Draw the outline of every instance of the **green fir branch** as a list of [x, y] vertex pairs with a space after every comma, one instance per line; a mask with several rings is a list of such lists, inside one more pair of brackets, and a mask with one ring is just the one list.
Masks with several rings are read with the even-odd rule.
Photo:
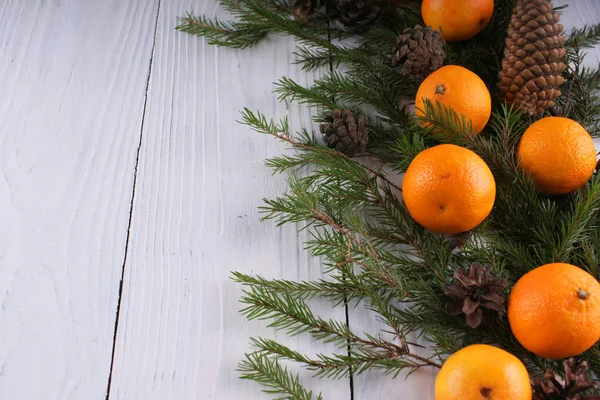
[[437, 101], [433, 102], [425, 98], [423, 109], [418, 109], [422, 114], [415, 117], [416, 121], [426, 128], [428, 135], [438, 138], [444, 138], [444, 136], [454, 139], [465, 136], [471, 137], [475, 137], [476, 134], [473, 129], [471, 121], [467, 119], [464, 115], [458, 113], [451, 107]]
[[247, 275], [237, 272], [232, 272], [234, 282], [239, 283], [245, 286], [257, 286], [276, 294], [286, 294], [296, 299], [300, 299], [306, 301], [318, 297], [326, 298], [332, 301], [337, 305], [349, 301], [348, 299], [360, 294], [364, 289], [359, 285], [354, 285], [346, 280], [343, 276], [334, 277], [336, 281], [327, 281], [322, 279], [315, 281], [295, 281], [280, 279], [265, 279], [264, 277]]
[[182, 32], [192, 35], [206, 37], [208, 44], [236, 48], [245, 48], [253, 46], [265, 38], [271, 29], [267, 26], [253, 25], [237, 22], [226, 22], [222, 21], [217, 18], [210, 19], [204, 16], [198, 16], [188, 13], [186, 17], [180, 19], [176, 29]]
[[327, 343], [331, 343], [343, 349], [348, 345], [352, 352], [363, 355], [370, 354], [380, 354], [380, 358], [403, 357], [407, 356], [416, 360], [425, 365], [440, 367], [438, 363], [409, 352], [404, 344], [399, 345], [392, 342], [371, 336], [361, 337], [352, 332], [345, 323], [330, 319], [326, 320], [315, 316], [303, 300], [296, 299], [286, 294], [276, 295], [260, 287], [254, 286], [245, 290], [241, 302], [248, 305], [241, 312], [250, 320], [257, 319], [270, 321], [268, 326], [280, 330], [284, 330], [287, 334], [292, 336], [304, 333], [309, 333], [316, 339]]
[[[256, 351], [278, 360], [286, 360], [295, 362], [314, 372], [314, 376], [318, 378], [340, 379], [348, 377], [350, 373], [357, 375], [369, 370], [378, 370], [387, 375], [391, 375], [395, 377], [404, 370], [413, 371], [423, 366], [430, 366], [419, 359], [413, 360], [403, 352], [400, 356], [396, 347], [384, 350], [365, 348], [356, 348], [351, 345], [349, 354], [334, 353], [330, 355], [318, 354], [314, 357], [309, 357], [291, 349], [271, 339], [253, 338], [251, 342]], [[376, 341], [379, 339], [371, 338]]]
[[298, 374], [294, 375], [289, 372], [288, 368], [283, 366], [275, 359], [270, 358], [264, 354], [258, 352], [245, 354], [245, 359], [240, 363], [237, 370], [241, 373], [241, 378], [254, 381], [264, 386], [263, 392], [277, 396], [276, 400], [323, 400], [322, 394], [313, 395], [313, 392], [305, 389], [300, 382]]
[[565, 47], [573, 49], [577, 49], [590, 48], [595, 46], [600, 43], [600, 24], [587, 25], [587, 24], [582, 27], [578, 28], [573, 28], [568, 36], [565, 42]]
[[275, 0], [221, 0], [221, 5], [235, 17], [234, 21], [224, 22], [216, 18], [208, 18], [204, 16], [196, 16], [191, 12], [184, 17], [179, 19], [179, 24], [176, 29], [189, 34], [206, 37], [209, 43], [220, 46], [236, 48], [246, 48], [255, 45], [272, 33], [278, 33], [295, 36], [301, 44], [323, 47], [327, 49], [343, 51], [342, 49], [330, 43], [327, 37], [328, 31], [327, 26], [312, 26], [310, 30], [306, 25], [292, 17], [290, 8], [282, 2]]
[[294, 53], [296, 57], [296, 63], [302, 65], [303, 70], [307, 71], [307, 72], [316, 70], [325, 67], [329, 67], [332, 63], [337, 62], [328, 49], [310, 47], [308, 46], [299, 46]]
[[278, 100], [287, 100], [313, 106], [321, 107], [323, 109], [331, 109], [339, 107], [332, 97], [318, 90], [305, 87], [286, 77], [282, 77], [275, 85], [274, 93], [278, 95]]
[[598, 96], [600, 87], [600, 69], [592, 70], [583, 66], [573, 78], [573, 83], [571, 96], [578, 100], [572, 104], [570, 117], [578, 122], [594, 137], [600, 137], [600, 97]]
[[[574, 198], [570, 206], [571, 211], [561, 213], [560, 224], [559, 239], [555, 248], [555, 253], [554, 260], [558, 262], [568, 262], [570, 258], [571, 253], [575, 250], [575, 246], [582, 245], [592, 242], [597, 236], [600, 227], [598, 217], [600, 213], [600, 179], [594, 178], [584, 189], [580, 189]], [[597, 263], [594, 268], [597, 269]]]
[[[275, 158], [276, 162], [271, 162], [271, 164], [276, 170], [280, 172], [303, 165], [314, 163], [321, 159], [325, 159], [329, 162], [352, 168], [352, 172], [355, 176], [365, 177], [364, 173], [367, 172], [372, 174], [399, 191], [401, 191], [400, 187], [389, 179], [382, 170], [376, 170], [360, 163], [356, 160], [341, 153], [322, 145], [316, 144], [316, 138], [305, 130], [302, 133], [299, 140], [292, 138], [289, 131], [289, 124], [287, 118], [278, 122], [268, 119], [261, 112], [254, 112], [246, 108], [242, 111], [242, 117], [239, 122], [250, 127], [257, 132], [271, 136], [283, 142], [290, 144], [294, 149], [299, 150], [304, 158], [286, 157]], [[339, 168], [338, 172], [344, 172], [344, 168]]]
[[[257, 112], [244, 109], [240, 122], [289, 146], [293, 152], [268, 159], [265, 164], [276, 173], [290, 173], [288, 192], [263, 203], [262, 217], [278, 224], [295, 223], [307, 231], [306, 251], [323, 259], [327, 277], [312, 281], [294, 281], [233, 273], [233, 279], [244, 286], [242, 313], [249, 319], [267, 319], [269, 326], [291, 335], [308, 334], [317, 340], [338, 346], [331, 354], [305, 355], [271, 339], [252, 339], [253, 350], [240, 365], [244, 377], [262, 383], [267, 390], [286, 399], [311, 399], [315, 397], [280, 363], [295, 362], [320, 377], [334, 379], [375, 369], [394, 375], [426, 366], [438, 367], [448, 355], [471, 343], [489, 343], [506, 349], [524, 361], [533, 376], [541, 376], [547, 368], [558, 370], [560, 364], [528, 353], [512, 336], [505, 313], [474, 330], [466, 325], [464, 318], [445, 314], [444, 284], [451, 282], [454, 271], [475, 261], [492, 264], [494, 273], [513, 283], [534, 267], [554, 260], [576, 264], [598, 277], [600, 254], [600, 183], [597, 176], [577, 192], [561, 196], [544, 196], [538, 192], [532, 179], [519, 167], [516, 150], [524, 130], [535, 120], [499, 103], [496, 87], [508, 25], [515, 0], [496, 0], [494, 16], [487, 27], [471, 41], [447, 44], [446, 64], [461, 64], [478, 74], [489, 87], [493, 100], [493, 113], [484, 131], [476, 135], [469, 120], [445, 105], [426, 101], [420, 117], [412, 118], [402, 105], [413, 99], [420, 82], [396, 72], [391, 63], [398, 33], [421, 22], [418, 1], [384, 6], [383, 17], [372, 30], [356, 35], [339, 23], [339, 11], [333, 2], [306, 22], [294, 17], [286, 0], [223, 0], [223, 6], [234, 16], [231, 21], [187, 14], [177, 29], [207, 38], [210, 44], [240, 48], [251, 47], [272, 33], [296, 38], [295, 61], [306, 70], [329, 70], [308, 87], [285, 77], [276, 82], [278, 99], [316, 107], [315, 124], [335, 108], [347, 109], [366, 118], [370, 145], [361, 157], [351, 158], [325, 146], [311, 126], [292, 134], [287, 119], [274, 121]], [[497, 182], [496, 205], [487, 220], [473, 231], [451, 236], [430, 233], [413, 220], [403, 203], [398, 177], [422, 150], [441, 143], [449, 143], [472, 149], [489, 165]], [[573, 30], [566, 38], [567, 57], [561, 96], [549, 113], [576, 119], [594, 136], [600, 135], [600, 71], [583, 66], [584, 49], [600, 43], [600, 24]], [[373, 314], [386, 327], [372, 335], [351, 329], [346, 323], [316, 315], [307, 302], [326, 300], [336, 307], [362, 307]], [[600, 375], [600, 352], [598, 344], [581, 356], [588, 361], [595, 376]], [[431, 357], [418, 356], [406, 338], [416, 335], [427, 342]]]
[[332, 320], [325, 320], [314, 315], [306, 303], [302, 300], [285, 293], [276, 294], [261, 286], [251, 286], [245, 290], [240, 302], [247, 305], [240, 312], [250, 320], [270, 320], [268, 326], [283, 331], [292, 336], [307, 332], [317, 339], [329, 343], [333, 343], [341, 346], [345, 344], [349, 337], [354, 337], [345, 324], [341, 322]]

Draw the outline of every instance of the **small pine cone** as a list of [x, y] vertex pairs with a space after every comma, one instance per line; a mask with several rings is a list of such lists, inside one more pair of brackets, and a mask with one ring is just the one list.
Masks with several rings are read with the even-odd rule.
[[478, 263], [473, 263], [468, 272], [462, 268], [457, 268], [454, 274], [454, 278], [459, 282], [456, 284], [446, 284], [443, 289], [445, 295], [449, 297], [452, 301], [446, 304], [446, 312], [450, 315], [466, 314], [466, 323], [472, 328], [476, 328], [481, 324], [484, 315], [484, 311], [498, 313], [503, 310], [506, 299], [502, 292], [507, 285], [507, 281], [501, 278], [495, 277], [491, 275], [491, 264], [482, 265]]
[[561, 34], [564, 27], [558, 23], [559, 15], [554, 12], [552, 3], [545, 0], [518, 0], [512, 14], [501, 71], [499, 75], [499, 88], [501, 96], [508, 104], [513, 104], [530, 115], [538, 114], [555, 105], [555, 101], [561, 94], [559, 87], [565, 82], [561, 74], [567, 66], [563, 61], [567, 51], [563, 48], [564, 38]]
[[296, 17], [299, 19], [307, 21], [320, 9], [325, 5], [325, 0], [296, 0], [292, 6], [292, 10]]
[[355, 118], [354, 114], [349, 110], [343, 111], [339, 109], [335, 109], [332, 115], [325, 115], [325, 123], [321, 124], [320, 129], [325, 136], [325, 140], [328, 146], [351, 157], [365, 150], [368, 143], [368, 131], [365, 118], [362, 116]]
[[440, 32], [428, 27], [424, 28], [417, 25], [414, 29], [409, 28], [405, 29], [401, 35], [397, 37], [397, 45], [393, 48], [394, 56], [391, 63], [395, 67], [402, 65], [399, 70], [402, 74], [413, 76], [420, 81], [424, 80], [428, 75], [442, 66], [445, 58], [445, 43]]
[[600, 396], [594, 395], [583, 395], [580, 393], [593, 389], [597, 389], [597, 385], [593, 381], [589, 379], [588, 373], [589, 369], [586, 361], [578, 363], [574, 358], [563, 361], [564, 372], [564, 378], [548, 369], [546, 372], [543, 380], [539, 378], [534, 378], [533, 393], [533, 400], [600, 400]]
[[361, 31], [371, 28], [377, 21], [381, 14], [381, 8], [378, 0], [338, 0], [338, 6], [341, 16], [341, 21], [345, 28], [350, 31]]

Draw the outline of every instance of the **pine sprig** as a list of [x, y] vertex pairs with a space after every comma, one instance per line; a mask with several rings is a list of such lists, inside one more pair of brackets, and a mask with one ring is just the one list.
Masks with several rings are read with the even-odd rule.
[[[568, 262], [571, 257], [571, 253], [576, 252], [583, 246], [588, 252], [585, 258], [590, 256], [592, 250], [588, 244], [594, 243], [598, 236], [600, 208], [600, 180], [596, 177], [583, 189], [579, 190], [573, 197], [573, 200], [570, 205], [571, 210], [561, 213], [558, 241], [554, 247], [555, 253], [553, 260], [560, 262]], [[589, 265], [584, 264], [579, 266], [588, 268], [591, 273], [597, 276], [598, 268], [598, 263]]]
[[575, 49], [591, 48], [600, 43], [600, 24], [594, 24], [592, 25], [585, 25], [580, 28], [573, 28], [567, 38], [565, 42], [565, 47]]
[[351, 284], [341, 277], [336, 277], [336, 281], [327, 281], [322, 279], [315, 281], [295, 281], [280, 279], [268, 279], [258, 276], [252, 276], [233, 271], [233, 278], [234, 282], [239, 283], [245, 286], [257, 286], [276, 294], [286, 294], [294, 298], [306, 301], [318, 297], [322, 297], [333, 301], [336, 306], [344, 301], [348, 301], [348, 297], [353, 295], [354, 292], [362, 291], [361, 286], [356, 286], [353, 291]]
[[583, 125], [594, 138], [600, 136], [600, 120], [598, 116], [600, 113], [600, 100], [599, 96], [600, 82], [600, 73], [599, 69], [593, 69], [583, 66], [585, 54], [580, 46], [579, 42], [574, 40], [568, 49], [567, 56], [567, 70], [564, 72], [565, 82], [562, 87], [563, 96], [559, 97], [556, 111], [560, 116], [571, 118]]
[[593, 70], [582, 66], [573, 78], [573, 84], [570, 95], [578, 101], [572, 103], [571, 114], [568, 116], [577, 121], [594, 137], [600, 137], [600, 98], [598, 94], [600, 87], [600, 70], [597, 69]]
[[269, 34], [278, 33], [295, 36], [301, 44], [316, 46], [331, 50], [343, 50], [329, 42], [328, 37], [328, 31], [327, 26], [312, 26], [310, 30], [306, 25], [295, 20], [291, 15], [290, 7], [281, 1], [273, 0], [221, 0], [221, 4], [237, 19], [230, 22], [224, 22], [215, 17], [211, 19], [204, 16], [198, 17], [189, 12], [184, 18], [180, 18], [180, 24], [175, 28], [189, 34], [206, 37], [211, 44], [227, 47], [238, 48], [245, 48], [257, 44]]
[[332, 320], [325, 320], [314, 315], [305, 302], [288, 294], [275, 294], [259, 286], [253, 286], [245, 290], [240, 302], [247, 305], [240, 312], [249, 319], [269, 320], [269, 326], [278, 330], [283, 330], [289, 335], [297, 335], [301, 333], [308, 332], [317, 339], [329, 343], [344, 344], [349, 337], [354, 337], [353, 333], [349, 331], [345, 323]]
[[322, 110], [326, 110], [344, 106], [333, 100], [333, 98], [320, 90], [318, 90], [307, 88], [286, 77], [282, 77], [275, 85], [276, 86], [274, 91], [278, 96], [278, 100], [287, 100], [297, 102], [301, 104], [307, 104], [320, 107]]
[[473, 138], [475, 134], [471, 121], [467, 121], [465, 116], [457, 113], [454, 109], [439, 102], [435, 102], [425, 99], [423, 110], [418, 110], [423, 114], [414, 118], [423, 126], [427, 129], [427, 136], [433, 135], [439, 138], [443, 138], [445, 134], [456, 139], [464, 136]]
[[[347, 109], [366, 118], [370, 140], [365, 157], [351, 158], [325, 146], [311, 126], [292, 134], [287, 119], [273, 121], [258, 111], [243, 110], [240, 122], [289, 146], [293, 152], [268, 159], [265, 164], [276, 173], [289, 173], [288, 192], [263, 202], [262, 218], [279, 224], [294, 223], [309, 232], [305, 250], [325, 263], [327, 277], [313, 281], [294, 281], [233, 273], [233, 280], [244, 286], [242, 313], [250, 319], [266, 319], [270, 327], [290, 335], [308, 334], [318, 341], [333, 344], [335, 351], [308, 356], [271, 339], [252, 338], [253, 350], [239, 366], [245, 378], [259, 382], [269, 391], [286, 399], [322, 399], [302, 387], [297, 375], [290, 373], [283, 363], [294, 362], [323, 378], [337, 379], [375, 369], [394, 376], [424, 367], [438, 367], [448, 355], [471, 343], [489, 343], [506, 349], [524, 361], [532, 375], [541, 375], [548, 367], [556, 371], [561, 365], [531, 354], [513, 338], [505, 313], [475, 330], [444, 312], [444, 284], [451, 282], [454, 271], [475, 261], [491, 264], [495, 274], [513, 283], [535, 266], [554, 261], [571, 262], [599, 277], [600, 247], [600, 181], [597, 175], [576, 193], [550, 197], [538, 193], [531, 177], [520, 169], [516, 151], [520, 138], [533, 119], [498, 102], [496, 87], [507, 27], [515, 0], [497, 0], [494, 17], [486, 29], [469, 42], [447, 44], [447, 63], [462, 64], [482, 77], [492, 94], [494, 110], [486, 129], [475, 135], [471, 122], [451, 108], [426, 101], [420, 117], [412, 117], [402, 106], [415, 97], [418, 81], [396, 73], [390, 65], [398, 33], [421, 22], [418, 1], [384, 6], [383, 16], [376, 28], [357, 36], [344, 28], [335, 2], [328, 2], [326, 9], [305, 22], [293, 17], [288, 0], [224, 0], [222, 5], [235, 17], [230, 21], [187, 14], [177, 29], [207, 38], [210, 44], [238, 48], [252, 47], [271, 34], [289, 35], [297, 39], [296, 60], [305, 70], [329, 69], [308, 87], [283, 76], [275, 85], [278, 98], [316, 107], [315, 123], [335, 109]], [[443, 142], [470, 148], [488, 164], [496, 179], [497, 197], [491, 216], [475, 230], [460, 235], [446, 236], [426, 231], [413, 220], [402, 201], [402, 191], [396, 175], [406, 170], [418, 152]], [[549, 113], [578, 120], [593, 136], [600, 136], [600, 71], [583, 66], [584, 49], [600, 43], [600, 24], [572, 30], [566, 40], [568, 66], [560, 99]], [[310, 307], [308, 301], [327, 301], [334, 307], [363, 307], [374, 315], [386, 327], [376, 334], [355, 331], [344, 322], [319, 316]], [[598, 344], [583, 355], [596, 376], [600, 375], [600, 350]], [[408, 338], [416, 335], [427, 341], [430, 358], [416, 354]]]
[[212, 45], [225, 46], [233, 48], [245, 48], [250, 47], [256, 44], [266, 37], [270, 30], [268, 26], [262, 26], [257, 25], [251, 26], [247, 24], [238, 22], [228, 22], [222, 21], [217, 18], [210, 19], [204, 16], [195, 16], [192, 14], [187, 14], [187, 16], [180, 19], [179, 24], [176, 29], [191, 35], [200, 36], [207, 38], [207, 42]]
[[257, 339], [251, 339], [252, 345], [257, 351], [275, 359], [292, 361], [300, 364], [307, 369], [314, 372], [314, 376], [320, 378], [338, 379], [345, 378], [351, 373], [358, 375], [369, 370], [378, 370], [387, 375], [397, 376], [403, 370], [413, 371], [423, 366], [428, 366], [427, 361], [416, 360], [411, 360], [403, 349], [382, 340], [371, 337], [372, 343], [380, 343], [381, 347], [361, 346], [350, 345], [350, 354], [333, 353], [332, 355], [317, 354], [316, 357], [309, 357], [291, 349], [273, 340], [261, 338]]
[[241, 378], [256, 381], [265, 387], [264, 392], [277, 396], [276, 400], [324, 400], [321, 394], [314, 396], [312, 391], [307, 391], [300, 382], [298, 375], [294, 375], [290, 373], [287, 367], [284, 367], [275, 359], [270, 358], [266, 355], [260, 352], [245, 354], [245, 359], [240, 363], [237, 370], [241, 373]]
[[[295, 149], [301, 152], [304, 158], [288, 157], [278, 157], [267, 161], [267, 165], [271, 166], [278, 172], [282, 172], [289, 169], [317, 162], [323, 158], [328, 161], [338, 163], [345, 166], [352, 166], [354, 174], [361, 174], [361, 171], [366, 171], [371, 173], [391, 186], [400, 191], [400, 187], [387, 178], [386, 174], [380, 170], [376, 170], [360, 163], [354, 159], [327, 147], [318, 144], [315, 136], [307, 131], [303, 130], [299, 140], [293, 139], [289, 131], [289, 124], [286, 118], [278, 122], [268, 118], [259, 112], [254, 112], [246, 108], [242, 112], [242, 117], [239, 122], [260, 133], [271, 136], [281, 141], [289, 144]], [[337, 171], [344, 172], [343, 168]]]
[[[440, 313], [441, 290], [431, 287], [432, 280], [447, 281], [449, 277], [448, 265], [485, 258], [515, 278], [542, 259], [540, 249], [556, 249], [559, 244], [556, 236], [546, 234], [557, 227], [558, 207], [548, 200], [524, 214], [522, 219], [491, 221], [507, 237], [488, 253], [482, 253], [479, 246], [471, 255], [466, 251], [452, 256], [452, 250], [457, 245], [442, 237], [425, 233], [410, 217], [401, 204], [394, 189], [379, 180], [378, 171], [366, 168], [356, 161], [317, 144], [314, 137], [304, 132], [299, 142], [289, 134], [285, 122], [273, 122], [261, 115], [246, 111], [244, 122], [254, 125], [254, 129], [274, 136], [300, 150], [293, 156], [280, 157], [270, 161], [272, 167], [282, 171], [312, 164], [315, 172], [303, 177], [291, 177], [290, 193], [273, 200], [266, 200], [265, 210], [267, 218], [274, 218], [280, 223], [307, 223], [313, 238], [306, 245], [311, 254], [324, 257], [330, 261], [331, 269], [339, 271], [349, 263], [359, 267], [360, 273], [356, 274], [344, 268], [337, 282], [348, 290], [347, 294], [373, 311], [392, 329], [397, 328], [397, 338], [403, 338], [411, 332], [421, 332], [432, 343], [431, 350], [438, 354], [454, 351], [461, 347], [462, 340], [493, 338], [515, 354], [532, 357], [508, 337], [485, 331], [486, 335], [474, 335], [459, 324]], [[433, 125], [441, 120], [443, 129], [437, 134], [417, 124], [415, 131], [423, 130], [448, 142], [457, 142], [478, 152], [509, 178], [518, 165], [511, 155], [525, 126], [520, 113], [506, 108], [493, 116], [492, 128], [497, 134], [473, 136], [464, 130], [464, 122], [449, 110], [431, 106], [425, 111], [424, 120]], [[504, 184], [527, 198], [529, 204], [537, 205], [539, 197], [530, 180], [521, 173]], [[413, 301], [418, 299], [415, 305], [406, 310], [390, 306], [392, 301]], [[534, 357], [531, 361], [532, 368], [546, 369], [547, 363]], [[531, 225], [535, 220], [538, 228], [528, 233], [522, 227]], [[401, 253], [394, 252], [391, 246], [406, 245]], [[449, 332], [461, 340], [449, 342], [446, 336]], [[517, 245], [524, 239], [535, 243], [526, 247]], [[368, 211], [370, 222], [361, 220], [360, 214]], [[342, 345], [349, 338], [340, 334], [338, 344]], [[506, 260], [516, 260], [515, 265], [507, 265]], [[507, 206], [512, 204], [511, 197], [506, 199]], [[513, 150], [499, 152], [506, 147]]]
[[331, 54], [328, 49], [318, 48], [314, 48], [307, 46], [299, 46], [294, 53], [297, 59], [296, 63], [301, 64], [304, 71], [313, 71], [330, 65], [334, 62], [339, 62]]
[[[383, 361], [398, 358], [394, 368], [400, 370], [407, 368], [416, 368], [426, 365], [440, 367], [438, 363], [410, 352], [405, 344], [399, 344], [369, 335], [362, 337], [352, 332], [344, 322], [336, 321], [331, 319], [327, 320], [315, 316], [303, 300], [296, 299], [286, 294], [276, 295], [267, 291], [260, 287], [252, 287], [244, 291], [241, 302], [249, 305], [241, 311], [249, 319], [269, 320], [269, 327], [284, 331], [291, 336], [307, 332], [316, 339], [326, 343], [331, 343], [342, 349], [349, 347], [351, 353], [363, 358], [356, 361], [357, 365], [368, 362], [375, 368], [378, 360], [382, 360], [384, 366], [388, 365]], [[290, 359], [308, 360], [297, 353], [268, 351], [281, 357], [287, 353]], [[340, 367], [338, 363], [335, 371], [328, 371], [326, 366], [321, 366], [322, 374], [333, 374], [337, 376], [343, 372], [336, 370]], [[338, 354], [331, 357], [322, 356], [322, 359], [343, 361], [346, 357]], [[261, 343], [260, 339], [253, 342]], [[282, 345], [279, 349], [285, 349]]]

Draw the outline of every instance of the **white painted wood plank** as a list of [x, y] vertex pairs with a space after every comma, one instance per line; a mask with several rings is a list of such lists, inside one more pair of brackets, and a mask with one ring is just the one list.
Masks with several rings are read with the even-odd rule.
[[[216, 1], [167, 1], [161, 6], [155, 54], [141, 152], [116, 351], [110, 400], [267, 399], [257, 384], [238, 379], [237, 364], [248, 347], [248, 337], [259, 335], [274, 336], [264, 323], [248, 322], [238, 313], [241, 288], [230, 281], [230, 271], [235, 270], [267, 276], [310, 279], [320, 277], [322, 268], [318, 259], [310, 258], [302, 248], [305, 233], [298, 234], [295, 226], [276, 228], [272, 222], [259, 223], [258, 208], [264, 196], [272, 197], [286, 190], [285, 177], [272, 175], [263, 163], [265, 158], [283, 153], [285, 147], [234, 122], [245, 105], [276, 117], [289, 116], [293, 127], [310, 121], [307, 107], [287, 107], [274, 99], [272, 82], [284, 75], [306, 83], [315, 77], [301, 72], [292, 62], [293, 42], [287, 38], [275, 38], [255, 48], [243, 51], [210, 47], [202, 40], [175, 31], [176, 18], [192, 8], [198, 14], [227, 16], [215, 7]], [[314, 380], [311, 386], [326, 393], [328, 399], [350, 399], [348, 380], [332, 382]], [[317, 350], [312, 340], [295, 338], [286, 342], [310, 354]], [[343, 308], [336, 316], [344, 321]]]
[[[565, 28], [565, 32], [570, 32], [573, 27], [580, 27], [586, 24], [594, 24], [600, 22], [600, 1], [594, 0], [554, 0], [553, 2], [555, 6], [569, 5], [562, 13], [561, 22]], [[596, 46], [596, 48], [587, 50], [587, 55], [585, 59], [585, 65], [592, 67], [597, 67], [600, 60], [600, 46]]]
[[0, 397], [7, 400], [68, 399], [105, 399], [110, 366], [118, 292], [123, 262], [136, 157], [157, 5], [157, 1], [137, 0], [125, 1], [67, 0], [61, 1], [3, 0], [0, 4], [0, 208]]
[[[422, 400], [434, 400], [434, 393], [433, 389], [435, 377], [437, 371], [427, 368], [416, 373], [407, 378], [403, 374], [396, 378], [386, 377], [376, 372], [369, 372], [363, 375], [354, 377], [354, 400], [385, 399], [392, 398], [396, 399], [409, 400], [417, 399]], [[565, 26], [565, 30], [570, 31], [573, 27], [580, 26], [586, 23], [596, 23], [600, 21], [600, 1], [594, 0], [554, 0], [555, 6], [566, 4], [570, 5], [563, 12], [561, 21]], [[350, 314], [350, 324], [353, 329], [365, 330], [370, 333], [375, 334], [382, 329], [386, 329], [381, 323], [376, 320], [370, 311], [358, 308], [349, 310]], [[586, 65], [597, 67], [600, 59], [599, 45], [596, 49], [590, 49], [585, 60]], [[598, 139], [595, 146], [599, 146]], [[424, 343], [416, 341], [420, 344]]]

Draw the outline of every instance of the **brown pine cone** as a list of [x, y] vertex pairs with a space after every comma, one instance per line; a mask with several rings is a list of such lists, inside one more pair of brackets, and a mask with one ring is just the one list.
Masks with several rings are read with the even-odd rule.
[[543, 380], [535, 377], [533, 388], [533, 400], [600, 400], [600, 396], [592, 395], [582, 395], [581, 393], [590, 389], [597, 389], [597, 385], [588, 378], [588, 364], [584, 361], [579, 363], [573, 358], [563, 361], [564, 373], [564, 378], [548, 369], [546, 372]]
[[398, 71], [405, 75], [413, 76], [420, 81], [424, 80], [429, 74], [442, 66], [446, 55], [445, 50], [445, 43], [440, 32], [428, 27], [424, 28], [418, 25], [413, 28], [407, 28], [403, 32], [397, 39], [397, 45], [393, 48], [394, 56], [391, 63], [395, 67], [402, 65]]
[[484, 311], [498, 313], [503, 310], [506, 299], [502, 291], [508, 284], [506, 280], [492, 276], [491, 273], [491, 264], [482, 265], [478, 263], [473, 263], [468, 272], [462, 268], [455, 269], [454, 278], [459, 282], [456, 284], [446, 284], [443, 289], [445, 295], [451, 298], [451, 302], [446, 304], [446, 312], [451, 315], [465, 314], [467, 324], [472, 328], [478, 327], [482, 322]]
[[378, 0], [338, 0], [338, 6], [341, 16], [341, 21], [345, 28], [350, 31], [361, 31], [366, 30], [373, 26], [378, 20], [381, 14], [381, 8]]
[[567, 51], [562, 47], [565, 38], [561, 35], [564, 27], [558, 23], [559, 15], [554, 13], [552, 3], [545, 0], [518, 0], [513, 12], [509, 28], [502, 68], [499, 74], [499, 88], [501, 96], [508, 104], [513, 104], [530, 115], [538, 114], [555, 105], [555, 100], [562, 94], [558, 87], [564, 83], [564, 79], [561, 74], [566, 67], [563, 61]]
[[309, 19], [320, 9], [325, 6], [325, 0], [296, 0], [292, 6], [292, 10], [297, 18], [305, 21]]
[[325, 123], [321, 124], [320, 130], [325, 136], [325, 140], [328, 146], [351, 157], [365, 150], [368, 143], [368, 131], [365, 118], [362, 116], [355, 118], [354, 114], [349, 110], [343, 111], [339, 109], [335, 109], [332, 115], [325, 115]]

